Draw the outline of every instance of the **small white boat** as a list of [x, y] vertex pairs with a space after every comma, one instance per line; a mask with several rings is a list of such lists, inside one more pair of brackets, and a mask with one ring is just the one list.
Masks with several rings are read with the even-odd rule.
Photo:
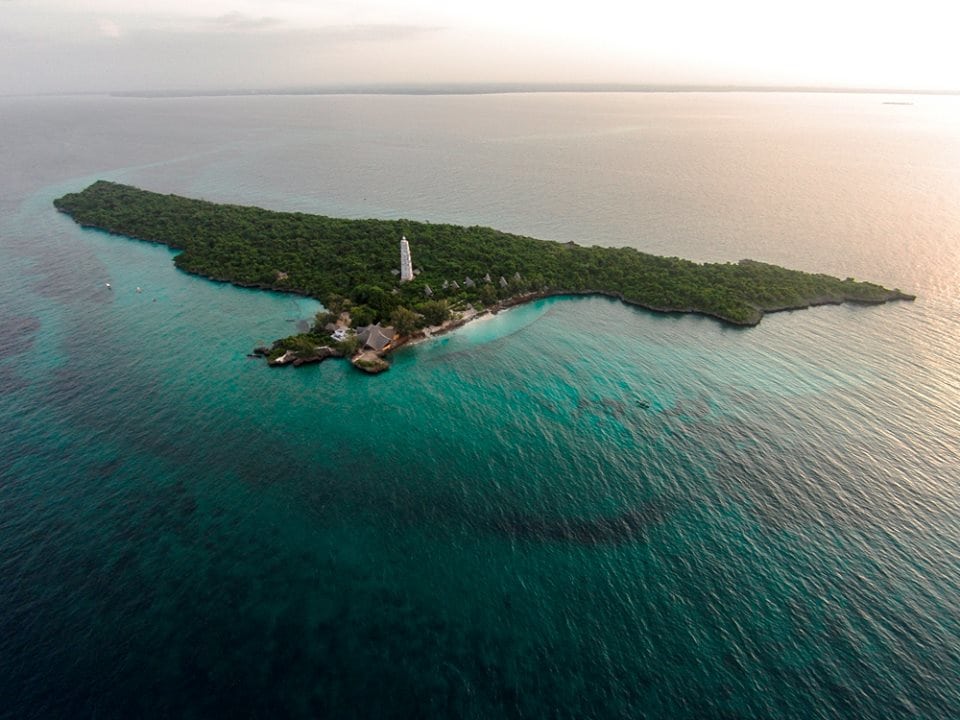
[[105, 282], [105, 287], [108, 289], [112, 289], [112, 287], [110, 283], [108, 281], [106, 284]]

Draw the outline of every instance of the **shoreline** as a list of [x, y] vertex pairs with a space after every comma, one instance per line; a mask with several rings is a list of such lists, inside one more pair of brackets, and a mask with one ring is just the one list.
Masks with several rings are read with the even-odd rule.
[[500, 313], [538, 300], [559, 297], [604, 297], [618, 301], [627, 306], [662, 314], [686, 314], [703, 316], [737, 328], [756, 327], [767, 314], [800, 310], [830, 305], [852, 304], [873, 306], [898, 301], [914, 301], [917, 296], [894, 290], [885, 299], [869, 300], [854, 298], [818, 297], [806, 302], [761, 308], [757, 308], [756, 316], [748, 321], [739, 321], [696, 308], [660, 307], [645, 304], [625, 298], [621, 293], [598, 290], [575, 291], [571, 290], [540, 291], [507, 298], [468, 317], [451, 321], [443, 325], [426, 328], [402, 339], [391, 348], [390, 352], [399, 347], [424, 341], [450, 332], [474, 321], [484, 318], [488, 319]]
[[[520, 305], [551, 297], [602, 296], [649, 312], [697, 314], [736, 328], [758, 325], [766, 313], [849, 302], [868, 306], [898, 300], [915, 300], [915, 296], [871, 282], [795, 270], [749, 259], [723, 263], [698, 263], [680, 258], [651, 255], [631, 247], [615, 248], [540, 240], [477, 226], [469, 227], [404, 220], [354, 220], [218, 203], [152, 192], [99, 180], [82, 191], [54, 199], [54, 206], [81, 226], [140, 241], [162, 244], [178, 252], [173, 261], [178, 269], [215, 282], [312, 298], [338, 308], [342, 298], [365, 324], [389, 320], [392, 312], [403, 310], [395, 324], [411, 333], [400, 336], [393, 327], [370, 346], [376, 356], [355, 354], [358, 342], [329, 337], [318, 327], [279, 340], [259, 350], [276, 365], [313, 363], [329, 356], [356, 355], [354, 364], [369, 371], [386, 370], [385, 355], [408, 344], [441, 335], [474, 321]], [[393, 240], [411, 233], [417, 238], [422, 267], [397, 284]], [[468, 308], [439, 326], [417, 329], [426, 317], [443, 317], [449, 307]], [[446, 303], [443, 314], [437, 316], [424, 298]], [[479, 285], [469, 275], [483, 278]]]
[[450, 333], [476, 321], [489, 320], [503, 312], [543, 299], [569, 297], [604, 297], [620, 301], [624, 305], [655, 313], [702, 315], [738, 329], [747, 329], [757, 326], [767, 313], [787, 312], [831, 305], [837, 306], [847, 303], [858, 305], [878, 305], [896, 301], [914, 301], [917, 296], [895, 290], [891, 292], [889, 298], [876, 300], [825, 297], [817, 298], [805, 303], [757, 309], [756, 319], [751, 322], [737, 322], [728, 318], [693, 308], [664, 308], [645, 305], [625, 298], [618, 293], [592, 291], [541, 291], [505, 299], [490, 307], [475, 312], [467, 317], [462, 317], [448, 321], [442, 325], [425, 328], [407, 336], [403, 336], [380, 356], [386, 358], [398, 349], [423, 343]]

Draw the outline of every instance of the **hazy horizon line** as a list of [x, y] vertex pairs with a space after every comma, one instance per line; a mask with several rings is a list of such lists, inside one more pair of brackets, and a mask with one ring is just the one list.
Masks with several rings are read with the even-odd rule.
[[285, 87], [139, 90], [65, 91], [2, 94], [0, 97], [33, 97], [106, 95], [111, 97], [156, 98], [316, 95], [468, 95], [546, 93], [588, 93], [621, 92], [627, 93], [686, 92], [755, 92], [858, 94], [880, 94], [946, 96], [960, 95], [960, 89], [949, 89], [812, 85], [790, 85], [683, 83], [676, 84], [626, 83], [474, 82], [460, 83], [351, 83]]

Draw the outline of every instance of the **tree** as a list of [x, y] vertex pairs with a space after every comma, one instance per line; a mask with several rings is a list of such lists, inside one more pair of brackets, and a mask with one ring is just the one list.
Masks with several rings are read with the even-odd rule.
[[328, 324], [336, 321], [337, 317], [333, 312], [320, 311], [315, 314], [314, 325], [315, 329], [323, 331], [325, 327]]
[[390, 317], [390, 321], [397, 332], [401, 335], [408, 335], [415, 331], [420, 325], [420, 316], [415, 312], [405, 307], [401, 306], [395, 309]]
[[350, 334], [336, 344], [345, 355], [350, 356], [357, 352], [359, 348], [360, 342], [355, 334]]
[[364, 305], [358, 305], [351, 310], [351, 315], [352, 325], [355, 327], [360, 327], [368, 325], [374, 322], [376, 318], [376, 312], [372, 309]]
[[496, 291], [491, 284], [487, 283], [481, 288], [479, 294], [481, 302], [486, 306], [492, 305], [497, 302], [497, 295]]
[[429, 300], [419, 305], [417, 309], [422, 315], [427, 325], [439, 325], [445, 321], [450, 317], [449, 303], [445, 300]]
[[328, 311], [335, 316], [339, 316], [345, 310], [349, 311], [351, 304], [350, 300], [336, 293], [331, 293], [326, 298], [324, 304]]

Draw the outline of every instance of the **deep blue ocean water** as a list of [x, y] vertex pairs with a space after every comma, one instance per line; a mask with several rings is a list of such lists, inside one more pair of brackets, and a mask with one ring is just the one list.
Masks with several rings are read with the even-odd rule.
[[[877, 95], [648, 94], [439, 97], [359, 96], [143, 99], [106, 97], [0, 98], [0, 717], [183, 717], [956, 718], [960, 707], [960, 98], [916, 97], [912, 106], [885, 105]], [[356, 217], [398, 217], [483, 225], [555, 240], [617, 245], [700, 260], [755, 259], [880, 282], [919, 294], [916, 303], [829, 307], [768, 316], [756, 329], [733, 329], [703, 317], [655, 315], [600, 298], [553, 299], [515, 309], [397, 353], [390, 373], [369, 378], [338, 362], [274, 371], [245, 356], [253, 346], [285, 334], [320, 307], [313, 300], [232, 288], [178, 272], [168, 249], [80, 228], [52, 209], [51, 199], [101, 178], [212, 200]]]

